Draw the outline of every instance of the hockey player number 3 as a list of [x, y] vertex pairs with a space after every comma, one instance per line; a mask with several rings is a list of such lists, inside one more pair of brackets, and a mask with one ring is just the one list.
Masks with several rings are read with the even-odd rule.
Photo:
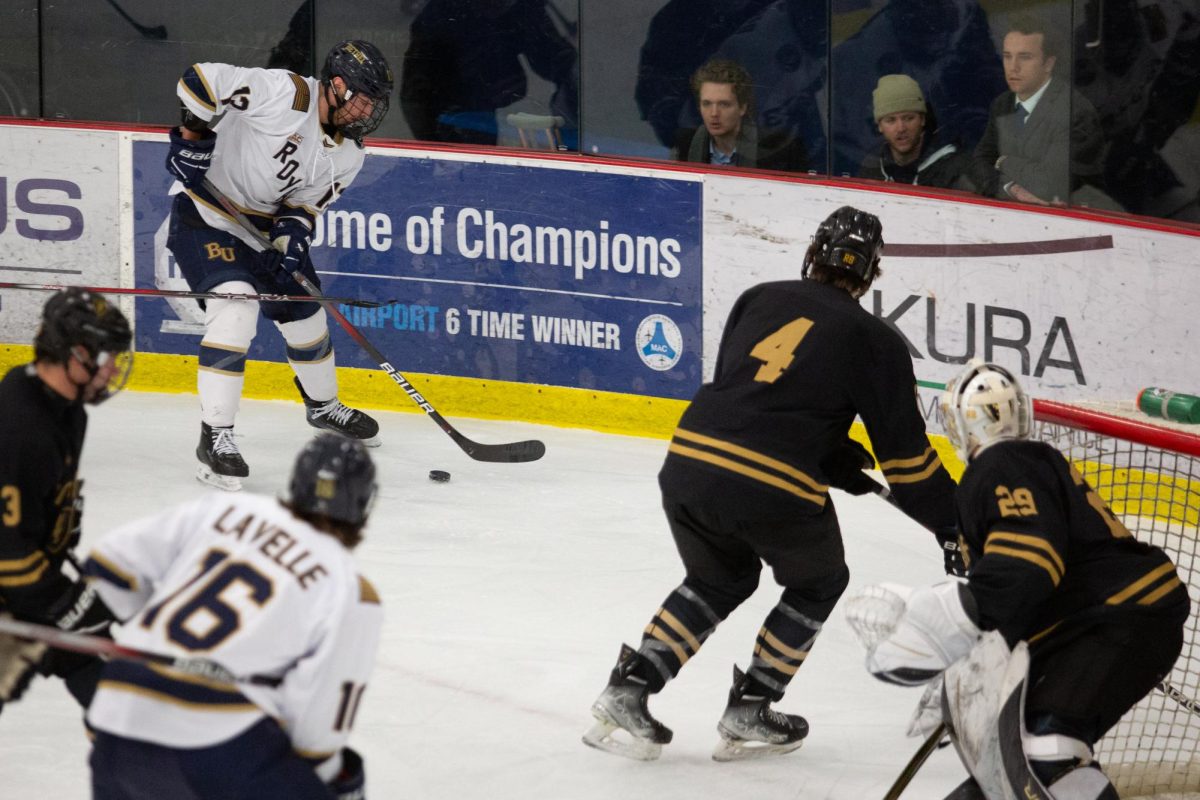
[[774, 383], [792, 363], [796, 349], [813, 325], [812, 320], [802, 317], [791, 321], [757, 343], [750, 352], [750, 357], [764, 362], [755, 375], [756, 382]]

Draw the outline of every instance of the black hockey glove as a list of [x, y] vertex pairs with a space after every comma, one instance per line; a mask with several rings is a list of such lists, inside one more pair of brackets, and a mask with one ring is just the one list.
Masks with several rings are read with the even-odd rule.
[[[49, 607], [43, 616], [44, 622], [65, 631], [104, 636], [108, 636], [109, 627], [115, 618], [90, 584], [81, 580], [71, 585], [67, 591]], [[38, 670], [45, 675], [53, 675], [65, 678], [97, 661], [97, 657], [63, 650], [54, 649], [47, 652]]]
[[936, 531], [935, 535], [943, 552], [945, 573], [950, 576], [961, 578], [967, 578], [967, 569], [961, 548], [957, 529], [950, 528]]
[[328, 786], [337, 800], [365, 800], [365, 773], [363, 760], [357, 752], [349, 747], [343, 747], [342, 752], [342, 768], [338, 775]]
[[870, 477], [864, 474], [863, 470], [875, 468], [875, 461], [871, 454], [860, 444], [852, 439], [847, 439], [821, 461], [820, 465], [831, 485], [854, 495], [861, 495], [878, 490], [879, 484]]
[[302, 269], [309, 249], [311, 230], [300, 218], [292, 215], [280, 215], [273, 224], [269, 236], [275, 249], [282, 254], [277, 267], [288, 276]]
[[186, 188], [194, 188], [200, 184], [210, 167], [216, 140], [215, 134], [207, 138], [194, 141], [183, 138], [180, 127], [175, 127], [170, 130], [170, 148], [166, 162], [167, 171], [181, 181]]

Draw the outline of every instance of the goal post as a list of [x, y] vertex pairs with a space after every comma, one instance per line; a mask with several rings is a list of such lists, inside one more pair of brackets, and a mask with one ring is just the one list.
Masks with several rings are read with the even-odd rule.
[[1200, 597], [1200, 566], [1197, 562], [1200, 516], [1200, 425], [1188, 426], [1151, 418], [1121, 404], [1095, 407], [1035, 399], [1033, 438], [1052, 444], [1071, 461], [1136, 538], [1162, 547], [1175, 563], [1192, 599], [1193, 612], [1187, 623], [1183, 651], [1164, 683], [1130, 710], [1096, 747], [1096, 756], [1123, 798], [1150, 797], [1200, 792], [1200, 634], [1197, 629], [1197, 601]]

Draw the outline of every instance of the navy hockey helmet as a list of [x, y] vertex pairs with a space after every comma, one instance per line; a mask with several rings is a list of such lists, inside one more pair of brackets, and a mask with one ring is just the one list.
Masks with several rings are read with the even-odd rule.
[[375, 466], [361, 441], [330, 433], [322, 433], [308, 442], [296, 458], [290, 481], [288, 504], [293, 510], [302, 514], [318, 516], [356, 528], [363, 526], [368, 518], [377, 490]]
[[98, 403], [120, 390], [127, 379], [132, 363], [130, 352], [132, 336], [128, 321], [119, 309], [99, 294], [79, 287], [70, 287], [54, 294], [46, 303], [39, 328], [34, 339], [35, 359], [65, 365], [74, 357], [94, 376], [106, 363], [117, 362], [106, 388], [91, 398], [89, 402]]
[[802, 272], [805, 276], [813, 263], [848, 271], [860, 279], [869, 283], [875, 277], [883, 246], [881, 223], [876, 216], [849, 206], [843, 206], [831, 214], [819, 226], [806, 255]]
[[347, 92], [339, 100], [335, 111], [350, 102], [355, 95], [361, 94], [373, 102], [370, 115], [336, 127], [343, 136], [361, 142], [362, 138], [376, 130], [382, 122], [389, 108], [390, 96], [394, 87], [393, 74], [382, 52], [371, 43], [361, 40], [347, 40], [336, 45], [328, 54], [321, 75], [321, 81], [328, 86], [334, 77], [340, 77], [347, 85]]

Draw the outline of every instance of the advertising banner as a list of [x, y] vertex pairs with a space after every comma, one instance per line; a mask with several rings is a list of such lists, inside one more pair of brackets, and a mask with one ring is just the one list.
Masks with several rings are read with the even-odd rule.
[[[116, 286], [121, 272], [119, 240], [117, 139], [111, 133], [0, 125], [0, 221], [0, 281], [8, 283]], [[0, 290], [0, 341], [21, 344], [30, 344], [49, 293], [24, 290]]]
[[[381, 308], [341, 307], [348, 319], [402, 371], [567, 386], [680, 399], [689, 398], [699, 385], [703, 364], [701, 181], [473, 161], [369, 155], [356, 181], [319, 221], [311, 251], [326, 294], [383, 302]], [[159, 142], [134, 142], [135, 274], [138, 287], [186, 288], [165, 246], [169, 182], [160, 166], [167, 148]], [[138, 350], [189, 354], [196, 351], [202, 318], [194, 300], [139, 300]], [[279, 335], [262, 322], [250, 354], [251, 359], [281, 361], [285, 357]], [[339, 366], [377, 367], [332, 323]]]

